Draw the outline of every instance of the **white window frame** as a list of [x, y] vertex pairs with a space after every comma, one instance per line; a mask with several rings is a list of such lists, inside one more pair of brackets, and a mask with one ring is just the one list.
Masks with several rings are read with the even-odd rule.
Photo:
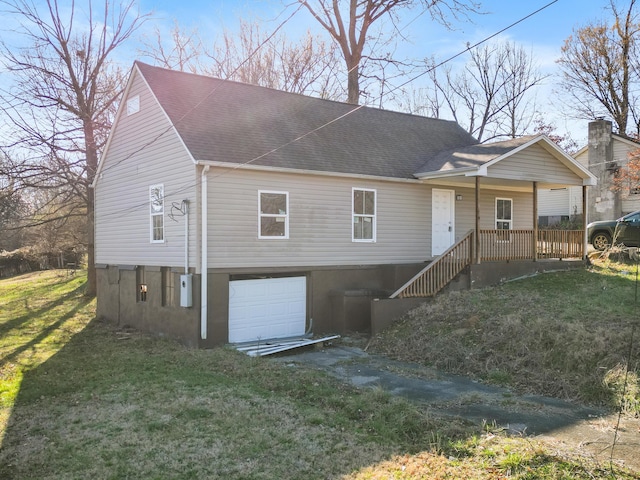
[[[363, 243], [375, 243], [377, 236], [377, 190], [369, 188], [353, 187], [351, 196], [352, 204], [351, 227], [352, 225], [352, 242]], [[355, 211], [355, 195], [356, 191], [368, 192], [372, 192], [374, 196], [373, 209], [373, 214], [357, 214]], [[367, 218], [371, 219], [372, 225], [372, 238], [356, 238], [355, 235], [356, 231], [355, 226], [355, 218]]]
[[132, 115], [140, 111], [140, 98], [139, 94], [134, 96], [129, 98], [126, 103], [127, 115], [128, 116]]
[[[164, 184], [154, 184], [149, 187], [150, 229], [150, 242], [158, 244], [165, 242], [165, 233], [164, 210], [165, 197], [164, 192]], [[161, 230], [161, 234], [162, 238], [160, 239], [155, 238], [154, 234], [155, 230], [154, 221], [157, 217], [161, 218], [162, 223]], [[160, 198], [158, 198], [157, 193], [158, 189], [160, 192]]]
[[[289, 239], [289, 192], [284, 191], [258, 190], [258, 239], [275, 240], [282, 240]], [[262, 213], [262, 195], [265, 194], [285, 195], [286, 212], [276, 214]], [[277, 222], [279, 218], [284, 224], [284, 235], [262, 235], [262, 220], [267, 218], [275, 218]]]
[[[497, 232], [497, 242], [511, 242], [511, 234], [510, 232], [513, 228], [513, 222], [514, 212], [513, 208], [514, 204], [512, 198], [496, 197], [495, 202], [495, 221], [494, 226]], [[506, 201], [510, 202], [511, 219], [498, 219], [498, 201]], [[498, 225], [497, 225], [499, 221], [508, 223], [509, 228], [505, 229], [498, 229]]]

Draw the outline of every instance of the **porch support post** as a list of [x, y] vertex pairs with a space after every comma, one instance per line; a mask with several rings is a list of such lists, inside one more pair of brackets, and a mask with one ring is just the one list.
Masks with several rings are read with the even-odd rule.
[[479, 201], [480, 197], [479, 193], [480, 189], [480, 177], [476, 175], [475, 180], [475, 263], [479, 264], [481, 263], [480, 246], [480, 212]]
[[588, 222], [587, 211], [587, 186], [583, 184], [582, 189], [582, 208], [583, 214], [582, 212], [583, 234], [583, 260], [586, 261], [587, 259], [588, 249], [587, 226]]
[[538, 207], [537, 209], [538, 201], [538, 194], [537, 183], [535, 180], [533, 183], [533, 236], [532, 241], [533, 259], [534, 263], [538, 258], [537, 246], [538, 234]]

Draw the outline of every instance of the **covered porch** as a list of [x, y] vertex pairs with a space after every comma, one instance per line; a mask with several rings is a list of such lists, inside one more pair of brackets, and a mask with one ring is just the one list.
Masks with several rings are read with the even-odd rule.
[[[465, 189], [474, 188], [474, 207], [472, 228], [445, 250], [437, 253], [431, 263], [393, 294], [390, 298], [425, 297], [435, 295], [467, 267], [490, 262], [535, 261], [553, 259], [584, 259], [587, 251], [587, 240], [585, 231], [587, 206], [587, 187], [596, 183], [595, 177], [545, 136], [541, 135], [488, 144], [484, 144], [444, 153], [431, 165], [424, 166], [431, 169], [415, 176], [437, 188]], [[538, 226], [538, 189], [561, 188], [570, 186], [582, 186], [582, 230], [541, 230]], [[516, 215], [513, 203], [507, 197], [515, 195], [529, 199], [530, 205], [524, 213], [521, 208]], [[491, 206], [486, 192], [495, 192], [495, 207]], [[523, 213], [532, 215], [528, 220]]]

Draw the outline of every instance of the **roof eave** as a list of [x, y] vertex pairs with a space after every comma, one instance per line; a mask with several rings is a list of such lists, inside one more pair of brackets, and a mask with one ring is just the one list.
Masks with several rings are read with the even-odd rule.
[[238, 170], [240, 169], [247, 170], [286, 173], [309, 175], [364, 179], [371, 180], [410, 183], [416, 183], [420, 180], [415, 178], [393, 177], [354, 173], [316, 170], [268, 166], [245, 163], [237, 163], [207, 160], [195, 160], [195, 165], [223, 168], [230, 170]]
[[[554, 156], [560, 162], [580, 177], [585, 185], [595, 185], [597, 182], [596, 177], [576, 160], [562, 149], [545, 135], [541, 134], [533, 138], [527, 142], [492, 160], [485, 163], [482, 167], [487, 168], [535, 144], [542, 142], [542, 147]], [[586, 182], [596, 182], [596, 183], [584, 183]]]
[[414, 174], [415, 177], [421, 180], [426, 180], [431, 179], [451, 177], [460, 176], [486, 176], [486, 169], [484, 173], [482, 166], [480, 167], [472, 167], [458, 168], [450, 170], [444, 171], [440, 171], [422, 172]]

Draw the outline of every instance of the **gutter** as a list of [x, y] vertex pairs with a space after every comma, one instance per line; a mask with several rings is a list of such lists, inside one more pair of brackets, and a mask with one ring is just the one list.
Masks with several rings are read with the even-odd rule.
[[202, 214], [201, 219], [201, 306], [200, 319], [201, 323], [200, 327], [202, 340], [207, 340], [208, 301], [208, 222], [207, 218], [208, 214], [208, 181], [207, 174], [210, 167], [204, 164], [201, 174], [201, 210]]

